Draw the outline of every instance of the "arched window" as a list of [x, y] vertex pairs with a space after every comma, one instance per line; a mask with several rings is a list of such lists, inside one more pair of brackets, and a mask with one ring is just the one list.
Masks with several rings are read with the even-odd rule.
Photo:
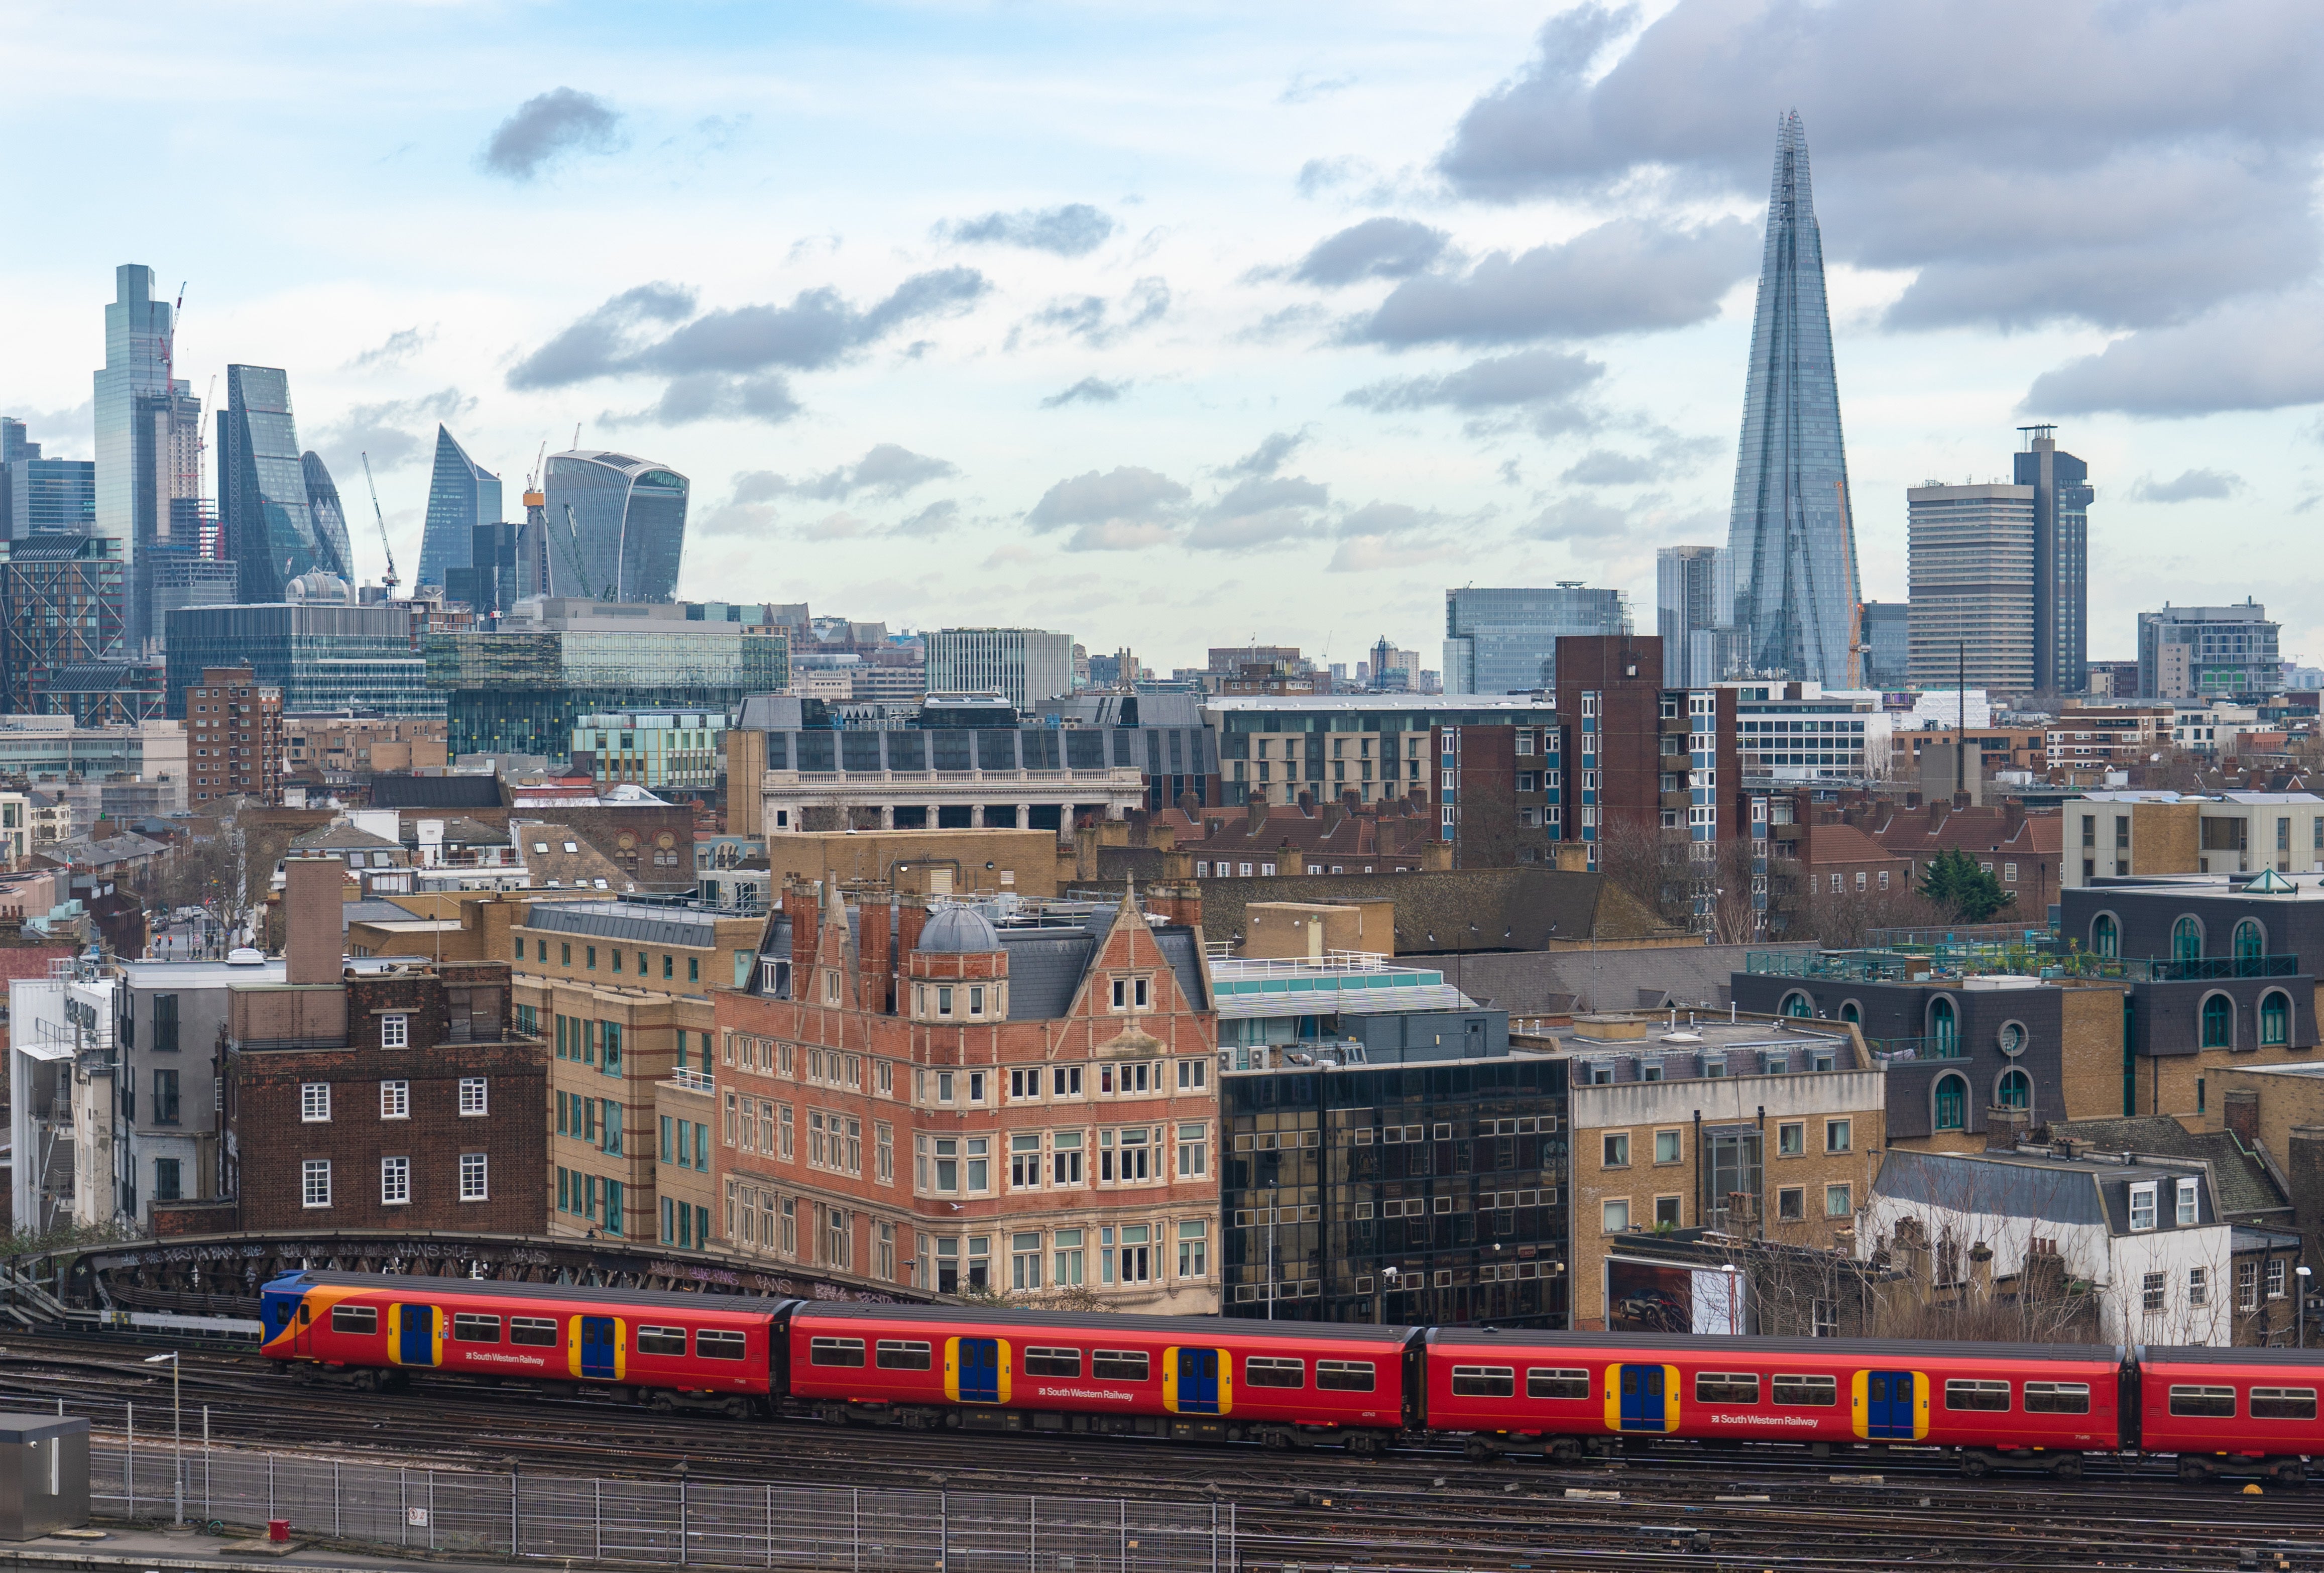
[[2011, 1109], [2025, 1109], [2031, 1106], [2032, 1090], [2030, 1077], [2022, 1069], [2014, 1068], [2004, 1072], [1997, 1085], [1997, 1099], [1999, 1106]]
[[2237, 922], [2233, 931], [2232, 945], [2237, 976], [2257, 976], [2259, 962], [2264, 951], [2264, 937], [2260, 924], [2255, 920], [2247, 918]]
[[2094, 920], [2091, 931], [2091, 948], [2093, 952], [2100, 958], [2111, 959], [2119, 957], [2119, 926], [2111, 913], [2101, 913]]
[[2180, 918], [2173, 927], [2172, 957], [2174, 961], [2189, 961], [2200, 959], [2202, 954], [2202, 936], [2200, 923], [2192, 915]]
[[2234, 1004], [2227, 995], [2215, 993], [2205, 999], [2201, 1010], [2201, 1029], [2200, 1046], [2204, 1048], [2229, 1048], [2233, 1047]]
[[1784, 997], [1781, 1013], [1787, 1017], [1806, 1019], [1813, 1015], [1812, 1001], [1805, 992], [1794, 991]]
[[1956, 1074], [1949, 1074], [1937, 1080], [1934, 1090], [1934, 1128], [1939, 1131], [1961, 1131], [1967, 1129], [1968, 1084], [1965, 1078]]
[[2264, 1046], [2282, 1046], [2288, 1044], [2291, 1016], [2291, 1002], [2288, 995], [2281, 991], [2270, 991], [2261, 999], [2259, 1010], [2259, 1043]]
[[1861, 1013], [1858, 1002], [1850, 1000], [1843, 1003], [1840, 1008], [1840, 1018], [1843, 1022], [1861, 1024]]
[[1929, 1016], [1929, 1032], [1932, 1058], [1951, 1058], [1958, 1055], [1958, 1024], [1952, 1002], [1947, 996], [1938, 995], [1932, 1003]]

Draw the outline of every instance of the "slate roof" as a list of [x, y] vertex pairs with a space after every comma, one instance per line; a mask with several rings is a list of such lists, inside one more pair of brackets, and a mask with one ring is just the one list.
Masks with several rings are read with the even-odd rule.
[[2174, 1184], [2192, 1177], [2200, 1185], [2198, 1226], [2220, 1223], [2209, 1186], [2197, 1170], [2164, 1165], [2058, 1159], [2021, 1152], [1961, 1155], [1890, 1149], [1873, 1189], [1883, 1197], [1964, 1214], [2026, 1218], [2063, 1225], [2104, 1225], [2113, 1235], [2129, 1235], [2128, 1191], [2133, 1183], [2158, 1182], [2156, 1229], [2157, 1234], [2175, 1228]]
[[532, 904], [525, 927], [662, 945], [703, 948], [715, 943], [715, 921], [710, 917], [676, 909], [641, 903], [613, 902], [542, 902]]
[[424, 776], [383, 772], [371, 777], [371, 800], [373, 808], [420, 809], [497, 808], [504, 806], [500, 782], [495, 776], [480, 774]]
[[2170, 1115], [2052, 1123], [2051, 1135], [2088, 1144], [2098, 1152], [2126, 1152], [2209, 1161], [2221, 1210], [2231, 1217], [2261, 1212], [2289, 1211], [2292, 1205], [2256, 1152], [2246, 1152], [2231, 1131], [2190, 1133]]
[[312, 829], [294, 837], [288, 845], [289, 851], [331, 850], [401, 850], [401, 844], [362, 829], [349, 822]]

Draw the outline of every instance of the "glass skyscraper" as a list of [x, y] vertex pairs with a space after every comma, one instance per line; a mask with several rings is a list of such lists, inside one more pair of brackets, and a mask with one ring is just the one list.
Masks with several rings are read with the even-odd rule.
[[1462, 588], [1447, 590], [1443, 686], [1446, 694], [1502, 695], [1528, 693], [1555, 687], [1555, 643], [1561, 636], [1623, 635], [1634, 631], [1626, 593], [1618, 590], [1584, 588], [1575, 581], [1547, 588]]
[[352, 557], [349, 533], [339, 494], [324, 461], [317, 453], [309, 449], [301, 455], [301, 467], [316, 540], [328, 545], [341, 565], [341, 576], [352, 578]]
[[287, 375], [281, 369], [234, 365], [227, 366], [228, 407], [219, 413], [217, 448], [219, 508], [227, 555], [238, 563], [242, 602], [252, 604], [281, 602], [288, 581], [316, 569], [342, 578], [351, 578], [343, 521], [336, 541], [321, 532], [310, 496], [287, 388]]
[[124, 541], [127, 640], [134, 651], [160, 634], [150, 614], [150, 593], [143, 562], [155, 551], [197, 545], [177, 538], [182, 529], [198, 535], [200, 484], [199, 404], [187, 382], [171, 380], [172, 307], [154, 298], [153, 270], [139, 264], [116, 268], [116, 301], [106, 306], [106, 362], [95, 375], [94, 407], [96, 435], [94, 532]]
[[1759, 282], [1730, 526], [1736, 591], [1734, 621], [1745, 642], [1743, 659], [1756, 673], [1853, 688], [1857, 680], [1853, 647], [1858, 581], [1820, 237], [1812, 207], [1808, 151], [1800, 117], [1794, 110], [1780, 121], [1761, 277]]
[[439, 424], [416, 583], [445, 587], [447, 570], [472, 567], [472, 534], [476, 526], [503, 523], [502, 485], [498, 477], [478, 466], [444, 426]]
[[1691, 545], [1659, 549], [1657, 555], [1657, 628], [1664, 645], [1663, 662], [1667, 680], [1688, 687], [1708, 687], [1725, 678], [1735, 659], [1737, 644], [1730, 621], [1734, 594], [1731, 555], [1723, 548]]
[[559, 592], [604, 601], [665, 602], [674, 599], [683, 548], [689, 484], [687, 477], [650, 461], [615, 452], [570, 451], [549, 458], [545, 480], [547, 518], [552, 534], [569, 524], [574, 539], [552, 546], [552, 551], [576, 551], [585, 582], [574, 591], [565, 591], [567, 562], [555, 564]]
[[0, 535], [18, 540], [34, 533], [89, 533], [95, 519], [95, 467], [92, 461], [43, 458], [41, 443], [26, 440], [23, 422], [0, 417]]
[[2034, 488], [2034, 681], [2040, 691], [2064, 694], [2081, 693], [2087, 689], [2087, 511], [2094, 496], [2084, 460], [2057, 449], [2053, 425], [2035, 425], [2019, 429], [2024, 445], [2015, 457], [2015, 483]]

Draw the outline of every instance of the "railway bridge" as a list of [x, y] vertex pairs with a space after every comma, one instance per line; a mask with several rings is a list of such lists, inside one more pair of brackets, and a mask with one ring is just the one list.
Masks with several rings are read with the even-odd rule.
[[257, 1323], [260, 1285], [283, 1272], [306, 1269], [818, 1300], [919, 1304], [945, 1299], [907, 1287], [808, 1267], [599, 1237], [346, 1229], [185, 1235], [86, 1245], [8, 1257], [0, 1271], [0, 1310], [17, 1324], [143, 1325], [199, 1332], [201, 1320]]

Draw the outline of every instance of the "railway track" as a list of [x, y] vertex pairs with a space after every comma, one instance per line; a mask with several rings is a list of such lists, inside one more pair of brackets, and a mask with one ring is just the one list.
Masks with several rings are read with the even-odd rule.
[[[1370, 1460], [1339, 1453], [1190, 1448], [1146, 1440], [909, 1433], [668, 1414], [600, 1401], [545, 1399], [448, 1383], [404, 1394], [360, 1394], [300, 1383], [252, 1355], [187, 1350], [181, 1383], [189, 1411], [207, 1405], [216, 1443], [424, 1467], [660, 1478], [811, 1484], [1235, 1504], [1244, 1567], [1368, 1569], [2098, 1568], [2139, 1569], [2324, 1568], [2324, 1486], [2245, 1494], [2235, 1484], [2181, 1485], [2163, 1462], [2102, 1458], [2076, 1484], [2006, 1475], [1964, 1483], [1949, 1460], [1895, 1452], [1877, 1461], [1794, 1458], [1665, 1443], [1618, 1461], [1558, 1467], [1535, 1459], [1471, 1465], [1452, 1450], [1413, 1449]], [[88, 1414], [98, 1430], [119, 1433], [124, 1404], [136, 1404], [140, 1439], [167, 1436], [170, 1382], [114, 1340], [17, 1340], [0, 1357], [0, 1402]]]

